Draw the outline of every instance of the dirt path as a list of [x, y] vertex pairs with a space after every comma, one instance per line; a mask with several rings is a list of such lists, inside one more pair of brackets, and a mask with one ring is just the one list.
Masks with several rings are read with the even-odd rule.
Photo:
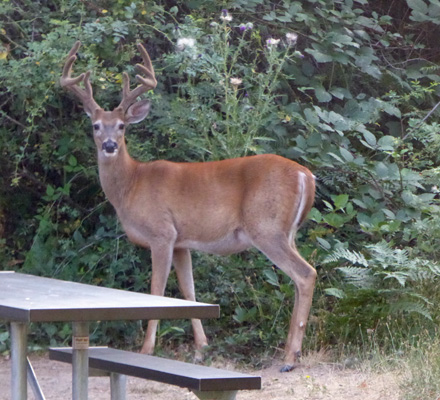
[[[397, 400], [401, 398], [397, 377], [391, 373], [378, 373], [356, 369], [342, 369], [334, 364], [321, 362], [310, 356], [303, 361], [303, 366], [290, 373], [281, 374], [277, 371], [281, 362], [277, 362], [269, 368], [259, 371], [245, 371], [261, 375], [263, 383], [263, 389], [259, 391], [240, 392], [236, 400], [284, 400], [288, 399], [309, 400], [386, 400]], [[63, 400], [71, 398], [71, 367], [66, 364], [48, 360], [47, 355], [31, 355], [30, 358], [47, 400]], [[185, 389], [129, 377], [127, 386], [128, 391], [127, 400], [144, 400], [148, 399], [163, 400], [193, 400], [197, 399], [192, 393]], [[89, 400], [110, 400], [109, 379], [94, 377], [89, 380]], [[9, 400], [10, 376], [10, 361], [4, 358], [0, 358], [0, 400]], [[221, 365], [221, 367], [232, 369], [232, 365]], [[28, 400], [34, 400], [30, 390]]]

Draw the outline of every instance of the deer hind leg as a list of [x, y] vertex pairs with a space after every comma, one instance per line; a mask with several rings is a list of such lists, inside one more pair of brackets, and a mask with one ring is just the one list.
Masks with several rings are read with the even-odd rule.
[[[173, 262], [176, 272], [181, 292], [186, 300], [196, 301], [191, 256], [189, 249], [174, 249]], [[193, 329], [196, 351], [196, 360], [200, 360], [203, 358], [200, 351], [204, 347], [208, 345], [207, 339], [201, 322], [199, 319], [191, 319]]]
[[[301, 356], [301, 349], [312, 301], [316, 275], [315, 269], [306, 262], [299, 254], [293, 242], [289, 243], [287, 236], [283, 235], [277, 237], [273, 237], [260, 245], [256, 243], [256, 247], [260, 250], [276, 265], [292, 279], [295, 285], [295, 301], [288, 335], [286, 343], [285, 360], [285, 365], [281, 368], [281, 372], [287, 372], [293, 369]], [[261, 243], [261, 237], [258, 241]]]
[[[151, 294], [154, 295], [163, 296], [171, 268], [173, 250], [172, 245], [155, 246], [151, 245], [152, 267]], [[142, 348], [140, 352], [144, 354], [152, 354], [154, 351], [156, 335], [158, 324], [158, 320], [149, 320], [148, 323], [147, 330]]]

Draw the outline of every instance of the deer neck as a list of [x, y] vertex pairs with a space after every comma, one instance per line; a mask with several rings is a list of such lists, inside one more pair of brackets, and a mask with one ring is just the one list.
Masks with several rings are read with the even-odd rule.
[[130, 188], [135, 170], [137, 162], [130, 157], [125, 145], [119, 147], [117, 155], [110, 157], [106, 156], [102, 151], [98, 151], [98, 163], [99, 175], [102, 188], [106, 196], [112, 205], [117, 209], [120, 207]]

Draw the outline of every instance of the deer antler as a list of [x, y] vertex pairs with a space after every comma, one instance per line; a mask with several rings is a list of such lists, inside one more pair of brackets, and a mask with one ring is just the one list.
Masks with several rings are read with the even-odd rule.
[[[93, 91], [90, 82], [90, 71], [83, 73], [78, 76], [73, 78], [71, 77], [72, 67], [77, 58], [76, 53], [81, 45], [81, 41], [77, 41], [69, 52], [63, 70], [62, 76], [60, 79], [61, 86], [71, 91], [80, 99], [84, 106], [85, 111], [90, 115], [94, 112], [93, 111], [100, 108], [93, 98]], [[85, 88], [83, 89], [78, 84], [83, 80]]]
[[128, 74], [124, 72], [123, 75], [123, 95], [122, 100], [118, 107], [122, 109], [125, 112], [135, 101], [137, 97], [149, 90], [153, 89], [157, 86], [157, 82], [155, 78], [154, 68], [153, 67], [149, 56], [147, 52], [140, 42], [137, 47], [141, 54], [144, 64], [145, 65], [139, 64], [136, 65], [139, 70], [144, 73], [146, 77], [143, 77], [139, 75], [136, 75], [136, 78], [140, 85], [130, 92], [130, 82]]

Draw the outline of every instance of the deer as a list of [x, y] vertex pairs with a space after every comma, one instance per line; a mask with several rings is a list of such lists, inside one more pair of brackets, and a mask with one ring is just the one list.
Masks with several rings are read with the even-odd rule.
[[[72, 70], [81, 44], [78, 40], [67, 55], [59, 85], [75, 94], [92, 122], [94, 141], [96, 145], [99, 177], [103, 192], [114, 208], [122, 227], [130, 241], [139, 246], [150, 249], [152, 262], [151, 295], [163, 296], [172, 265], [175, 269], [180, 290], [186, 300], [196, 301], [191, 254], [191, 250], [223, 255], [238, 253], [255, 246], [276, 266], [291, 278], [295, 286], [295, 298], [281, 371], [288, 372], [295, 368], [300, 361], [302, 344], [312, 301], [317, 272], [299, 253], [295, 244], [296, 233], [312, 208], [315, 195], [315, 179], [310, 170], [293, 161], [274, 154], [264, 154], [209, 162], [173, 162], [165, 160], [139, 162], [129, 155], [125, 141], [126, 127], [146, 119], [152, 103], [146, 99], [137, 99], [143, 94], [156, 88], [157, 82], [150, 57], [142, 44], [136, 44], [144, 63], [136, 65], [140, 74], [136, 75], [137, 86], [131, 91], [128, 73], [123, 73], [122, 101], [111, 111], [105, 111], [95, 102], [90, 78], [91, 70], [72, 78]], [[149, 320], [141, 353], [150, 354], [154, 351], [158, 320]], [[192, 325], [196, 352], [201, 351], [208, 343], [201, 321], [193, 318]]]

